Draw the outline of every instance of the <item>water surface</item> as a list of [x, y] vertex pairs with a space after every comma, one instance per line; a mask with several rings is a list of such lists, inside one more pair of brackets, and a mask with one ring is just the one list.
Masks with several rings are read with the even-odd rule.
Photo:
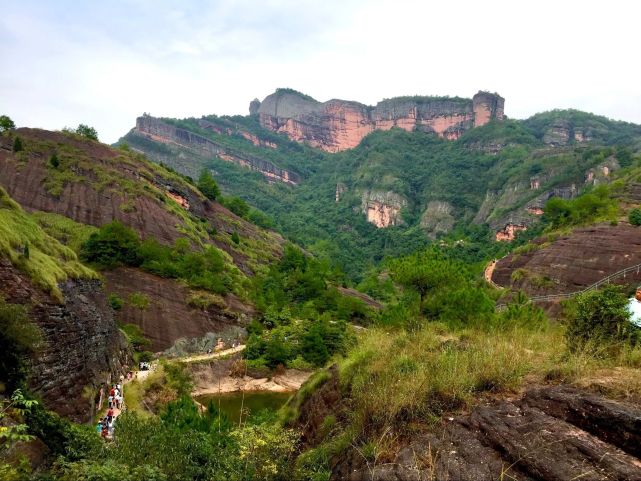
[[206, 407], [211, 399], [216, 407], [220, 406], [220, 410], [233, 422], [238, 422], [240, 418], [240, 411], [242, 405], [244, 416], [251, 416], [261, 411], [267, 410], [272, 412], [277, 410], [285, 404], [292, 394], [291, 392], [251, 391], [245, 392], [243, 398], [243, 392], [238, 392], [219, 394], [210, 394], [198, 396], [194, 399]]

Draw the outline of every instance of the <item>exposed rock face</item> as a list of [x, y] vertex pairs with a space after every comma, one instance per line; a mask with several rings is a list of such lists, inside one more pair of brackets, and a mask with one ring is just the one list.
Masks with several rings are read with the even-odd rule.
[[[173, 280], [163, 278], [135, 269], [122, 267], [104, 273], [106, 280], [105, 290], [110, 293], [114, 293], [126, 302], [117, 316], [121, 322], [137, 324], [151, 341], [151, 351], [162, 351], [172, 346], [174, 342], [180, 338], [199, 338], [210, 332], [222, 332], [226, 327], [247, 325], [254, 312], [252, 307], [244, 304], [231, 294], [221, 301], [220, 305], [213, 304], [205, 309], [193, 307], [187, 304], [191, 294], [188, 288]], [[134, 307], [125, 301], [134, 293], [142, 293], [150, 299], [149, 307], [145, 309]]]
[[[101, 189], [96, 187], [92, 173], [78, 171], [77, 174], [86, 176], [86, 180], [67, 183], [59, 196], [52, 195], [45, 190], [44, 184], [50, 174], [46, 166], [45, 154], [36, 152], [19, 164], [10, 153], [0, 149], [0, 183], [14, 199], [29, 211], [38, 210], [60, 214], [82, 223], [99, 227], [116, 219], [138, 231], [144, 237], [153, 236], [163, 243], [171, 243], [183, 235], [175, 228], [181, 224], [179, 218], [164, 209], [157, 199], [147, 196], [130, 196], [116, 189]], [[67, 143], [71, 142], [60, 133], [41, 131], [30, 129], [20, 129], [20, 135], [24, 138], [32, 138], [42, 141]], [[117, 156], [117, 152], [104, 145], [96, 144], [91, 152], [86, 152], [94, 162], [108, 164]], [[184, 192], [182, 196], [195, 208], [202, 204], [195, 195]], [[140, 181], [133, 169], [129, 174], [132, 180]], [[179, 192], [170, 185], [161, 185], [163, 189]], [[128, 202], [132, 205], [130, 209], [120, 208]]]
[[366, 191], [362, 197], [362, 210], [366, 215], [367, 221], [375, 225], [379, 228], [398, 225], [402, 223], [400, 212], [403, 207], [407, 205], [407, 201], [402, 197], [394, 192]]
[[[638, 228], [621, 223], [615, 226], [601, 224], [594, 226], [576, 229], [571, 233], [561, 237], [545, 247], [516, 256], [510, 255], [498, 261], [492, 277], [494, 282], [501, 286], [523, 291], [530, 296], [574, 292], [580, 290], [617, 271], [641, 263], [641, 241]], [[638, 283], [641, 279], [641, 275], [635, 271], [622, 278], [612, 282], [623, 284]], [[525, 275], [515, 282], [510, 276], [517, 269], [523, 269]], [[542, 244], [548, 240], [544, 237], [537, 240], [536, 244]], [[546, 278], [550, 281], [545, 283], [536, 281]]]
[[504, 228], [496, 233], [495, 237], [496, 241], [511, 241], [515, 239], [518, 232], [527, 230], [527, 227], [525, 225], [508, 223]]
[[95, 413], [96, 394], [101, 387], [105, 388], [124, 371], [131, 358], [124, 335], [118, 329], [99, 282], [94, 280], [68, 280], [60, 286], [64, 296], [64, 302], [60, 305], [48, 296], [32, 286], [28, 278], [18, 271], [5, 259], [0, 259], [0, 294], [9, 302], [28, 306], [30, 319], [39, 327], [42, 334], [43, 345], [32, 361], [31, 375], [28, 382], [30, 389], [41, 396], [47, 408], [78, 422], [89, 422]]
[[434, 238], [438, 235], [448, 233], [454, 226], [455, 220], [452, 214], [453, 210], [453, 206], [447, 202], [437, 201], [431, 201], [428, 204], [426, 209], [421, 218], [420, 224], [430, 238]]
[[451, 418], [426, 434], [416, 436], [398, 451], [394, 460], [377, 466], [364, 460], [355, 450], [345, 451], [335, 463], [330, 479], [356, 481], [446, 479], [462, 481], [493, 481], [499, 479], [562, 481], [578, 477], [592, 481], [641, 479], [641, 465], [638, 438], [638, 423], [641, 418], [641, 409], [636, 405], [607, 399], [582, 390], [564, 386], [531, 389], [521, 400], [497, 402], [474, 408], [469, 414]]
[[347, 186], [344, 184], [339, 182], [336, 186], [335, 198], [335, 202], [339, 202], [341, 198], [341, 195], [347, 192]]
[[545, 132], [543, 138], [543, 142], [549, 145], [559, 146], [566, 145], [572, 141], [579, 143], [586, 142], [592, 140], [592, 133], [581, 128], [576, 128], [567, 120], [560, 119], [555, 121]]
[[[164, 122], [159, 119], [149, 116], [137, 117], [134, 133], [161, 143], [172, 144], [187, 148], [201, 155], [209, 157], [216, 156], [222, 159], [261, 173], [269, 180], [282, 182], [295, 185], [301, 181], [300, 176], [296, 173], [279, 168], [272, 163], [263, 159], [228, 149], [206, 138]], [[203, 128], [207, 128], [208, 122], [202, 119]]]
[[292, 140], [308, 143], [313, 146], [331, 152], [336, 152], [357, 146], [364, 137], [375, 130], [388, 130], [395, 126], [409, 131], [416, 130], [434, 133], [448, 139], [457, 139], [462, 133], [471, 128], [483, 125], [493, 119], [502, 120], [504, 116], [504, 99], [496, 94], [478, 92], [473, 99], [414, 97], [403, 97], [385, 100], [372, 107], [356, 102], [335, 99], [322, 103], [297, 92], [282, 89], [265, 98], [258, 109], [259, 120], [262, 126], [276, 132], [285, 132]]
[[250, 115], [257, 115], [261, 104], [260, 100], [256, 97], [255, 99], [251, 101], [249, 107], [249, 111]]

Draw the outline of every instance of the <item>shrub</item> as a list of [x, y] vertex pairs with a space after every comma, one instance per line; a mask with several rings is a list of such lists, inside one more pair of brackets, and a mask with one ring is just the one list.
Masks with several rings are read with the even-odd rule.
[[630, 224], [637, 226], [641, 225], [641, 209], [637, 208], [633, 208], [630, 212], [628, 217]]
[[60, 162], [56, 154], [52, 154], [52, 155], [49, 160], [49, 164], [55, 169], [59, 168]]
[[13, 152], [19, 152], [24, 150], [23, 144], [21, 138], [17, 136], [16, 136], [14, 140], [13, 147]]
[[209, 170], [203, 170], [200, 175], [197, 185], [198, 188], [208, 199], [213, 200], [220, 196], [220, 190]]
[[75, 133], [82, 136], [93, 140], [98, 141], [98, 135], [96, 129], [85, 124], [79, 124], [77, 128], [75, 129]]
[[239, 235], [235, 230], [232, 234], [231, 238], [232, 242], [233, 242], [238, 245], [240, 242], [240, 237]]
[[121, 329], [125, 334], [131, 345], [138, 351], [142, 351], [143, 347], [149, 346], [151, 343], [151, 341], [145, 337], [143, 331], [138, 325], [134, 324], [126, 324], [121, 327]]
[[133, 307], [137, 308], [141, 310], [146, 310], [150, 305], [150, 299], [146, 294], [138, 292], [134, 292], [129, 295], [128, 300], [129, 304]]
[[569, 317], [566, 335], [568, 346], [572, 351], [577, 351], [591, 345], [597, 346], [605, 344], [622, 343], [633, 345], [637, 343], [640, 337], [640, 329], [630, 322], [630, 313], [627, 307], [627, 299], [622, 290], [619, 286], [607, 286], [601, 290], [588, 292], [578, 295], [574, 303], [574, 308]]
[[114, 294], [110, 294], [108, 297], [108, 302], [111, 307], [115, 310], [119, 310], [124, 306], [124, 302], [118, 295]]
[[85, 243], [81, 246], [81, 258], [86, 261], [93, 263], [106, 268], [111, 268], [121, 265], [140, 265], [141, 261], [139, 254], [140, 240], [135, 232], [118, 221], [114, 221], [101, 227], [97, 233], [93, 233]]

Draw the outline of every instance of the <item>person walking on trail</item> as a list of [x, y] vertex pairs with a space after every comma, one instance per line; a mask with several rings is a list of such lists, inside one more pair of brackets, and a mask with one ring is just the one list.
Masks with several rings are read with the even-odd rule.
[[102, 426], [101, 435], [104, 439], [105, 438], [108, 436], [108, 427], [107, 422], [104, 422]]
[[103, 419], [101, 418], [98, 422], [96, 426], [96, 431], [99, 435], [100, 434], [102, 433], [103, 423]]
[[110, 424], [111, 424], [112, 421], [114, 416], [114, 412], [112, 408], [110, 408], [107, 413], [107, 423]]
[[111, 394], [108, 398], [108, 407], [110, 410], [113, 406], [114, 400], [114, 396], [112, 395]]

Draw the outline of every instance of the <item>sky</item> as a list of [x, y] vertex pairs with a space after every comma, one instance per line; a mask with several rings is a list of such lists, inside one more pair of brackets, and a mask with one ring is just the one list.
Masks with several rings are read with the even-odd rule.
[[321, 101], [338, 98], [371, 104], [398, 95], [445, 95], [471, 97], [479, 90], [495, 91], [505, 97], [505, 114], [518, 119], [553, 108], [574, 108], [641, 124], [640, 3], [628, 0], [591, 1], [407, 0], [236, 0], [202, 1], [192, 0], [70, 1], [0, 0], [0, 114], [9, 115], [18, 126], [59, 129], [85, 123], [96, 128], [102, 142], [113, 143], [135, 125], [135, 118], [145, 112], [155, 116], [186, 117], [213, 114], [247, 114], [250, 100], [262, 99], [279, 87], [295, 88]]

